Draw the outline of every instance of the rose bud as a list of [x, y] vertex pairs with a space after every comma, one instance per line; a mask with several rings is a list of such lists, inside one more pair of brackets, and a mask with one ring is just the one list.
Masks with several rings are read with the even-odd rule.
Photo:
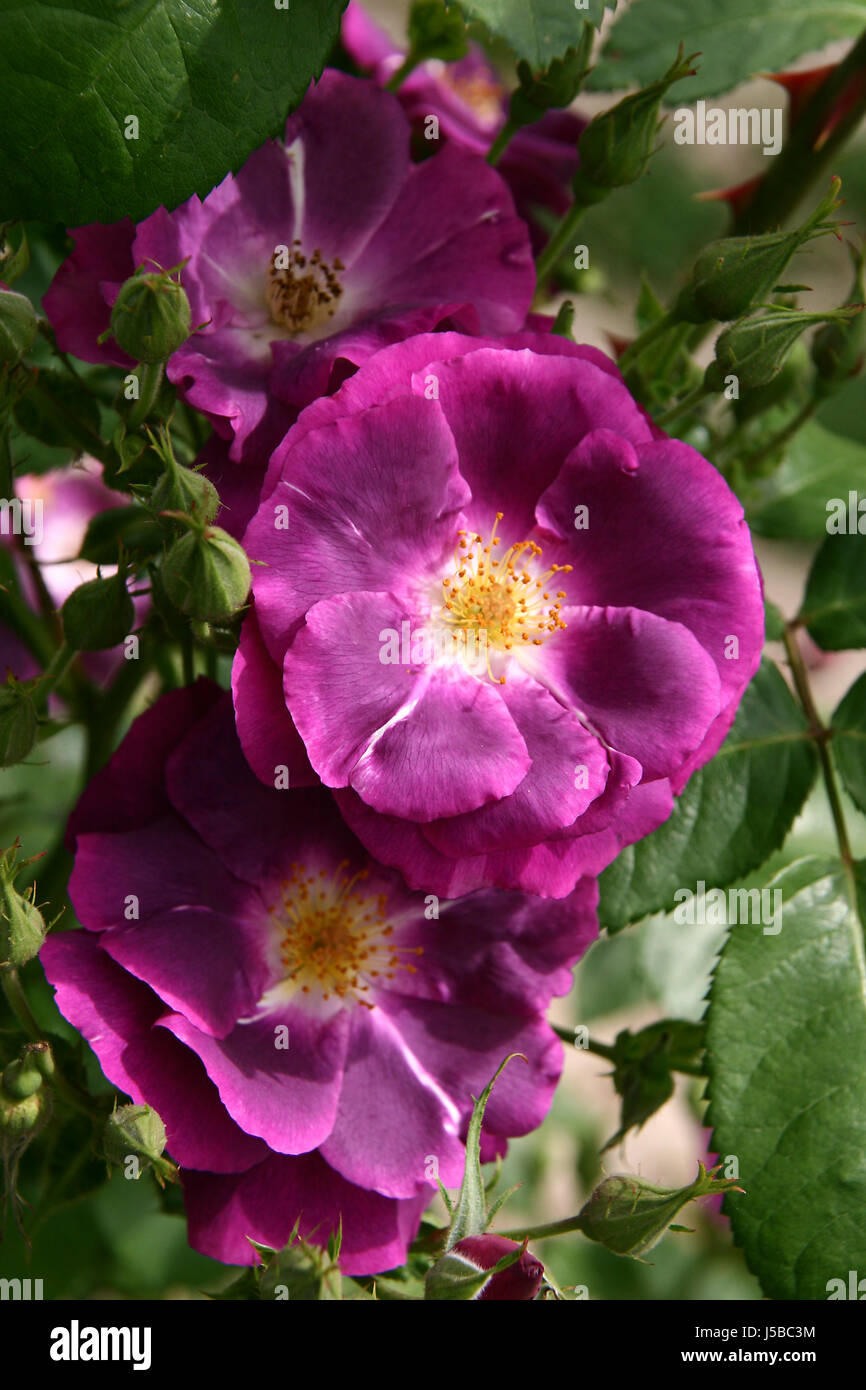
[[49, 1044], [44, 1041], [26, 1045], [19, 1058], [7, 1064], [0, 1076], [0, 1091], [4, 1097], [13, 1102], [28, 1098], [41, 1089], [43, 1081], [54, 1073], [54, 1064], [53, 1055]]
[[117, 646], [131, 632], [136, 620], [134, 604], [126, 585], [126, 577], [122, 570], [112, 577], [89, 580], [74, 590], [62, 605], [61, 618], [65, 640], [77, 651], [98, 651]]
[[432, 1267], [426, 1280], [426, 1298], [436, 1300], [500, 1300], [527, 1301], [535, 1298], [543, 1277], [543, 1265], [521, 1245], [503, 1236], [486, 1233], [463, 1238]]
[[152, 1167], [161, 1187], [165, 1180], [175, 1181], [177, 1171], [174, 1164], [162, 1155], [167, 1141], [165, 1126], [159, 1114], [146, 1104], [126, 1104], [115, 1109], [107, 1120], [103, 1137], [103, 1151], [108, 1161], [125, 1167], [132, 1157], [136, 1162], [133, 1175], [136, 1179], [144, 1168]]
[[846, 322], [861, 312], [862, 306], [848, 306], [828, 313], [812, 313], [776, 307], [747, 320], [738, 321], [720, 335], [716, 343], [715, 360], [708, 366], [704, 380], [708, 389], [721, 391], [725, 387], [727, 375], [737, 375], [740, 389], [749, 389], [766, 386], [780, 372], [790, 349], [805, 330], [817, 324]]
[[754, 236], [725, 237], [712, 242], [703, 249], [694, 265], [688, 282], [681, 291], [674, 307], [674, 317], [681, 321], [697, 324], [715, 320], [729, 321], [740, 317], [774, 290], [781, 275], [797, 250], [811, 240], [836, 230], [835, 225], [823, 220], [838, 208], [837, 195], [842, 182], [835, 177], [829, 193], [803, 225], [789, 232], [777, 232]]
[[172, 277], [172, 272], [160, 270], [156, 272], [137, 272], [123, 284], [111, 312], [110, 332], [122, 350], [138, 361], [148, 363], [164, 361], [186, 341], [191, 331], [190, 305], [183, 287]]
[[173, 458], [167, 464], [166, 471], [156, 485], [150, 499], [150, 506], [157, 512], [170, 511], [182, 512], [207, 522], [214, 520], [220, 505], [219, 497], [213, 483], [199, 471], [179, 465]]
[[245, 603], [250, 587], [250, 568], [246, 555], [240, 546], [228, 533], [217, 527], [193, 526], [170, 547], [163, 566], [163, 579], [165, 592], [178, 609], [194, 619], [217, 623], [234, 613]]
[[37, 331], [37, 322], [35, 312], [29, 299], [19, 293], [6, 289], [0, 289], [0, 363], [14, 364], [21, 360], [34, 342]]
[[576, 199], [585, 205], [600, 201], [613, 189], [635, 182], [643, 173], [656, 147], [661, 101], [671, 84], [693, 74], [691, 64], [693, 55], [683, 60], [681, 48], [677, 58], [661, 79], [626, 98], [610, 109], [595, 117], [581, 136], [578, 147], [580, 163], [573, 185]]

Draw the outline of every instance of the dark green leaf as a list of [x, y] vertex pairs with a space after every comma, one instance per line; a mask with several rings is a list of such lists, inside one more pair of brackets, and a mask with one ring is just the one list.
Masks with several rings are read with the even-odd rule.
[[674, 1090], [673, 1072], [684, 1067], [691, 1071], [697, 1067], [703, 1048], [703, 1026], [697, 1023], [673, 1019], [655, 1023], [634, 1034], [625, 1029], [618, 1034], [613, 1045], [614, 1057], [613, 1083], [622, 1100], [619, 1129], [604, 1145], [605, 1150], [618, 1145], [631, 1127], [639, 1128], [669, 1100]]
[[651, 835], [624, 850], [601, 877], [600, 921], [610, 930], [619, 929], [653, 911], [672, 909], [676, 890], [704, 881], [708, 886], [723, 887], [753, 871], [782, 843], [811, 787], [817, 767], [817, 753], [803, 717], [776, 667], [765, 661], [745, 693], [732, 730], [716, 757], [693, 775], [681, 797], [677, 798], [670, 819]]
[[552, 60], [563, 56], [568, 49], [579, 44], [584, 20], [598, 27], [606, 10], [615, 8], [615, 0], [587, 0], [587, 7], [578, 9], [570, 0], [460, 0], [460, 6], [467, 18], [481, 21], [492, 35], [505, 41], [519, 59], [525, 59], [533, 70], [546, 68]]
[[866, 813], [866, 674], [863, 674], [850, 688], [838, 706], [832, 718], [833, 738], [831, 745], [834, 760], [846, 789], [860, 810]]
[[866, 537], [858, 534], [828, 535], [816, 556], [808, 580], [799, 617], [816, 643], [825, 651], [844, 650], [866, 646]]
[[[170, 209], [195, 192], [203, 196], [256, 147], [279, 132], [287, 112], [299, 102], [335, 40], [345, 0], [292, 0], [289, 8], [230, 0], [73, 0], [0, 0], [0, 49], [2, 53], [3, 141], [0, 150], [0, 182], [6, 215], [78, 223], [145, 217], [162, 203]], [[127, 138], [128, 118], [138, 119], [137, 138]]]
[[743, 498], [747, 519], [752, 529], [762, 535], [795, 539], [824, 539], [827, 534], [827, 523], [833, 509], [828, 510], [828, 502], [838, 498], [847, 508], [850, 490], [866, 499], [866, 446], [829, 430], [811, 421], [798, 432], [788, 446], [784, 463], [767, 477], [750, 484]]
[[80, 551], [81, 557], [97, 565], [117, 563], [118, 557], [118, 545], [121, 540], [127, 552], [131, 551], [143, 556], [156, 554], [164, 543], [165, 535], [159, 523], [137, 505], [109, 509], [94, 516], [89, 523]]
[[16, 422], [25, 432], [46, 445], [82, 452], [100, 449], [100, 411], [98, 402], [73, 379], [57, 371], [41, 369], [15, 407]]
[[445, 0], [413, 0], [408, 19], [408, 35], [410, 51], [414, 57], [423, 60], [433, 58], [445, 61], [455, 61], [465, 56], [467, 49], [466, 31], [460, 11], [447, 8]]
[[727, 1197], [726, 1205], [735, 1236], [768, 1298], [779, 1299], [827, 1299], [830, 1279], [847, 1280], [849, 1269], [861, 1269], [866, 1240], [866, 1171], [862, 1160], [866, 1123], [866, 975], [863, 928], [856, 911], [854, 887], [838, 862], [811, 858], [792, 865], [770, 883], [782, 894], [782, 931], [770, 936], [749, 925], [734, 926], [716, 968], [706, 1022], [713, 1151], [738, 1159], [740, 1181], [747, 1195]]
[[650, 82], [671, 50], [682, 42], [687, 52], [701, 51], [698, 75], [678, 88], [673, 99], [676, 105], [728, 91], [761, 71], [778, 71], [804, 53], [818, 49], [832, 41], [857, 36], [866, 23], [866, 0], [813, 0], [806, 6], [799, 0], [688, 0], [635, 0], [614, 22], [601, 59], [589, 82], [598, 89], [616, 89]]

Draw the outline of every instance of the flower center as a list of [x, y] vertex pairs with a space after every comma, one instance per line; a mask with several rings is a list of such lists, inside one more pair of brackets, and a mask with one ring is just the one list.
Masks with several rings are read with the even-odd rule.
[[[548, 635], [567, 627], [561, 616], [561, 599], [568, 597], [561, 588], [554, 593], [548, 583], [555, 574], [569, 572], [573, 566], [554, 564], [539, 575], [533, 563], [542, 555], [542, 547], [533, 541], [517, 542], [502, 553], [494, 553], [501, 542], [495, 531], [504, 514], [498, 511], [490, 537], [486, 543], [482, 535], [460, 530], [455, 556], [455, 574], [442, 580], [444, 605], [442, 617], [457, 642], [469, 632], [483, 639], [487, 647], [508, 652], [526, 644], [540, 646]], [[488, 655], [488, 673], [502, 685], [506, 682], [504, 676], [493, 677]]]
[[279, 247], [272, 257], [267, 276], [266, 297], [271, 318], [274, 323], [294, 334], [308, 331], [334, 315], [343, 289], [337, 273], [345, 268], [340, 259], [336, 257], [332, 266], [323, 260], [320, 249], [315, 249], [309, 260], [302, 252], [300, 239], [295, 239], [291, 247]]
[[506, 90], [483, 71], [469, 75], [456, 73], [447, 69], [442, 73], [442, 80], [485, 124], [491, 125], [503, 118], [502, 101]]
[[393, 979], [398, 968], [414, 974], [416, 968], [403, 957], [422, 954], [422, 948], [397, 947], [390, 942], [395, 928], [386, 919], [386, 894], [366, 895], [356, 890], [356, 885], [368, 876], [366, 870], [349, 877], [346, 871], [349, 861], [343, 861], [331, 879], [323, 869], [316, 877], [299, 864], [292, 864], [290, 877], [281, 882], [281, 903], [269, 906], [283, 931], [280, 951], [285, 981], [304, 994], [316, 993], [326, 1001], [333, 997], [374, 1007], [365, 997], [380, 981]]

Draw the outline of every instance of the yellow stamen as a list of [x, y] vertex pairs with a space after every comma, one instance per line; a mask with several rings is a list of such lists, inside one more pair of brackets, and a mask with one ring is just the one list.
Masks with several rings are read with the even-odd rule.
[[568, 597], [565, 590], [557, 590], [554, 602], [545, 586], [553, 574], [570, 572], [573, 566], [553, 564], [541, 575], [533, 573], [532, 564], [543, 552], [535, 541], [518, 541], [494, 559], [493, 550], [502, 543], [496, 532], [504, 513], [497, 512], [490, 538], [486, 545], [483, 536], [460, 530], [454, 554], [455, 575], [443, 579], [443, 622], [463, 633], [484, 634], [488, 676], [502, 685], [506, 682], [504, 676], [495, 677], [490, 666], [490, 649], [510, 651], [516, 641], [540, 646], [549, 635], [565, 628], [559, 600]]
[[283, 930], [280, 952], [285, 980], [305, 994], [316, 993], [326, 1001], [335, 995], [339, 1000], [375, 1007], [369, 1000], [374, 981], [383, 976], [391, 980], [398, 968], [414, 974], [416, 969], [404, 957], [422, 954], [422, 948], [397, 947], [390, 942], [394, 929], [388, 920], [386, 894], [365, 895], [355, 887], [369, 875], [366, 869], [348, 877], [348, 861], [343, 861], [331, 880], [323, 870], [317, 877], [298, 864], [291, 865], [291, 875], [280, 884], [281, 902], [268, 907]]

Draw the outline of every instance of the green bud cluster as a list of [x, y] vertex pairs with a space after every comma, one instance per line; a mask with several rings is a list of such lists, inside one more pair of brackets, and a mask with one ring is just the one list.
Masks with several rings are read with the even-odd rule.
[[43, 1083], [53, 1075], [55, 1062], [48, 1042], [37, 1042], [26, 1045], [19, 1058], [7, 1064], [0, 1075], [0, 1153], [6, 1174], [7, 1194], [10, 1187], [13, 1197], [18, 1161], [25, 1148], [47, 1124], [52, 1111], [51, 1094]]

